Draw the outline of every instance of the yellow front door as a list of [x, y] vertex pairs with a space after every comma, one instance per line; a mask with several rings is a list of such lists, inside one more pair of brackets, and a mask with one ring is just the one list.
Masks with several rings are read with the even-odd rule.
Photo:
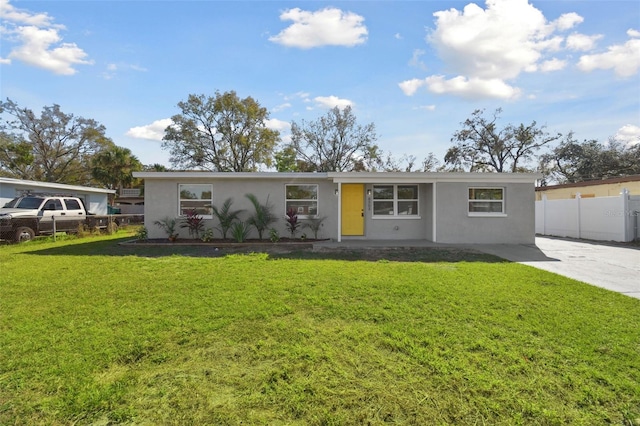
[[342, 184], [341, 188], [341, 213], [342, 235], [349, 236], [364, 236], [364, 184]]

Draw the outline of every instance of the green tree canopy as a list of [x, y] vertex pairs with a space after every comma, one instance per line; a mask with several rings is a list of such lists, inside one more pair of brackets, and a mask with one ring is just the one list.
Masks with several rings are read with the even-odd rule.
[[[374, 124], [359, 125], [351, 107], [348, 106], [341, 110], [337, 107], [329, 110], [327, 114], [312, 122], [302, 121], [300, 125], [293, 121], [291, 128], [291, 143], [284, 149], [295, 152], [296, 158], [295, 166], [298, 170], [305, 169], [305, 171], [352, 171], [369, 169], [371, 165], [377, 161], [379, 153], [376, 143], [377, 137]], [[283, 158], [291, 164], [290, 157], [286, 156], [287, 152], [283, 150]]]
[[241, 99], [232, 91], [223, 93], [217, 92], [214, 97], [190, 94], [187, 101], [178, 103], [181, 113], [173, 116], [171, 125], [166, 128], [162, 147], [170, 151], [170, 161], [174, 167], [188, 169], [203, 169], [212, 171], [233, 172], [256, 171], [260, 165], [271, 166], [273, 159], [273, 151], [279, 139], [279, 132], [266, 128], [266, 121], [269, 116], [268, 111], [251, 97]]
[[451, 140], [454, 144], [445, 155], [445, 163], [450, 171], [474, 171], [511, 172], [528, 171], [527, 163], [534, 159], [535, 153], [548, 144], [560, 138], [561, 134], [551, 135], [546, 132], [544, 126], [540, 126], [534, 121], [529, 125], [521, 124], [517, 126], [509, 124], [499, 129], [497, 122], [502, 110], [497, 108], [491, 117], [484, 116], [484, 110], [475, 110], [470, 118], [461, 123], [463, 128], [455, 132]]
[[127, 148], [117, 146], [113, 146], [94, 155], [92, 159], [92, 175], [96, 181], [100, 183], [109, 189], [119, 190], [132, 184], [134, 180], [132, 173], [143, 169], [143, 166], [136, 156]]
[[19, 107], [17, 103], [8, 99], [6, 102], [0, 102], [0, 171], [10, 177], [50, 182], [85, 185], [91, 183], [91, 157], [105, 148], [113, 146], [113, 142], [105, 136], [105, 127], [94, 120], [87, 119], [62, 112], [59, 105], [45, 106], [39, 116], [29, 109]]
[[640, 144], [628, 145], [611, 138], [605, 145], [595, 140], [585, 140], [581, 143], [575, 139], [572, 131], [554, 149], [540, 157], [540, 169], [544, 176], [543, 185], [551, 182], [566, 183], [572, 183], [590, 180], [640, 174]]

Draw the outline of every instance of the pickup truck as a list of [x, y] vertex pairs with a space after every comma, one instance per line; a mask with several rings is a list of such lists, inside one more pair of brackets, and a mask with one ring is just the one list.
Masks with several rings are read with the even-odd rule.
[[8, 240], [16, 242], [23, 242], [31, 240], [36, 236], [43, 235], [51, 235], [55, 232], [62, 232], [73, 233], [78, 232], [79, 226], [85, 226], [91, 229], [96, 228], [106, 228], [109, 222], [109, 217], [93, 215], [87, 212], [83, 203], [79, 198], [63, 196], [22, 196], [14, 199], [0, 209], [0, 239]]

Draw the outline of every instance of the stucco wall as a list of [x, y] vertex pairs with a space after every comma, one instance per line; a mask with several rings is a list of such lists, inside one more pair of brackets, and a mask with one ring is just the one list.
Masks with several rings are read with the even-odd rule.
[[[419, 213], [419, 217], [410, 217], [402, 218], [398, 217], [386, 218], [373, 218], [372, 212], [373, 204], [372, 196], [366, 196], [365, 205], [365, 235], [367, 239], [423, 239], [432, 240], [432, 233], [431, 229], [432, 217], [432, 184], [419, 184], [419, 203], [418, 207]], [[373, 188], [373, 184], [365, 185], [365, 192]]]
[[[484, 182], [480, 184], [439, 182], [436, 186], [437, 242], [443, 243], [468, 244], [482, 243], [487, 244], [535, 244], [535, 197], [533, 184], [512, 184]], [[468, 191], [469, 187], [496, 187], [505, 188], [505, 216], [491, 217], [469, 216], [468, 211]]]
[[[213, 204], [220, 208], [227, 198], [233, 198], [232, 210], [245, 210], [240, 215], [241, 220], [246, 221], [254, 211], [253, 205], [244, 195], [250, 193], [255, 195], [262, 204], [268, 201], [274, 208], [274, 213], [279, 217], [278, 221], [271, 226], [279, 232], [280, 237], [288, 237], [289, 233], [285, 224], [285, 184], [318, 184], [318, 210], [319, 216], [327, 216], [317, 237], [322, 238], [337, 238], [337, 207], [338, 199], [334, 191], [338, 186], [327, 180], [295, 179], [222, 179], [222, 180], [190, 178], [177, 180], [167, 179], [145, 179], [145, 225], [148, 230], [149, 238], [166, 238], [167, 236], [162, 229], [155, 225], [155, 221], [168, 217], [178, 217], [178, 184], [213, 184]], [[205, 228], [214, 228], [219, 225], [218, 220], [214, 218], [205, 220]], [[298, 237], [304, 232], [309, 238], [313, 238], [313, 232], [309, 229], [299, 228]], [[189, 238], [188, 229], [178, 228], [180, 237]], [[253, 229], [248, 238], [258, 238], [257, 232]], [[220, 230], [214, 229], [214, 238], [221, 238]], [[267, 233], [263, 238], [269, 238]]]

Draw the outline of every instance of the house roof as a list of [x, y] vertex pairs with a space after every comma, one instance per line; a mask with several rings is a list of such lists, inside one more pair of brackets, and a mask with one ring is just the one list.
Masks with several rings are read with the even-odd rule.
[[628, 175], [630, 176], [619, 177], [597, 180], [593, 180], [571, 183], [536, 187], [535, 191], [543, 191], [555, 189], [578, 187], [587, 187], [599, 185], [611, 184], [640, 181], [640, 175]]
[[294, 179], [298, 180], [303, 179], [330, 180], [336, 183], [379, 183], [392, 182], [397, 183], [405, 182], [410, 183], [459, 182], [489, 182], [496, 183], [519, 182], [529, 182], [534, 183], [538, 179], [542, 178], [542, 174], [530, 173], [464, 173], [442, 172], [306, 172], [302, 173], [292, 172], [222, 172], [188, 171], [174, 172], [169, 171], [165, 172], [134, 172], [133, 177], [147, 179], [188, 179], [192, 178], [225, 179]]
[[90, 193], [97, 193], [112, 194], [116, 192], [115, 190], [82, 186], [69, 185], [65, 184], [47, 182], [43, 182], [10, 178], [0, 177], [0, 184], [9, 184], [17, 186], [24, 186], [32, 188], [39, 188], [54, 189], [68, 191], [72, 191]]

